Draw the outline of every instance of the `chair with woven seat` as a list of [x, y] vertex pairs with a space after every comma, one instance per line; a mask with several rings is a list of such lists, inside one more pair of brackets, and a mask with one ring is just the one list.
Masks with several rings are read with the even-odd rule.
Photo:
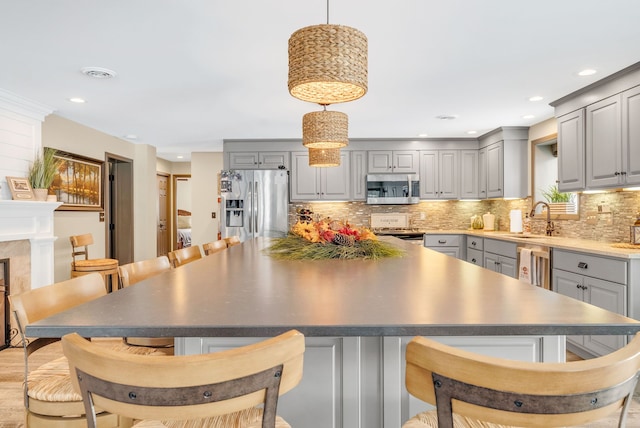
[[610, 354], [593, 359], [566, 363], [545, 363], [523, 362], [481, 355], [451, 347], [423, 337], [416, 337], [408, 344], [406, 352], [406, 387], [410, 394], [428, 403], [436, 406], [436, 410], [420, 413], [405, 423], [402, 428], [416, 428], [437, 427], [442, 428], [465, 427], [485, 428], [510, 426], [543, 427], [574, 426], [596, 421], [616, 412], [620, 412], [619, 427], [624, 427], [627, 409], [631, 401], [638, 379], [640, 367], [640, 332], [628, 345]]
[[239, 238], [240, 237], [234, 236], [224, 238], [225, 242], [226, 241], [228, 247], [235, 246], [233, 245], [238, 245], [242, 243]]
[[[29, 366], [30, 356], [36, 351], [61, 339], [49, 338], [27, 338], [24, 330], [26, 325], [102, 296], [106, 295], [103, 279], [98, 273], [87, 275], [10, 296], [9, 300], [15, 317], [25, 352], [25, 366], [24, 399], [27, 427], [63, 427], [80, 426], [85, 423], [84, 408], [81, 396], [74, 392], [69, 374], [68, 362], [62, 354], [58, 357], [35, 368]], [[113, 426], [119, 422], [117, 416], [101, 412], [100, 417], [102, 426]]]
[[[62, 340], [63, 350], [68, 359], [76, 390], [82, 394], [90, 428], [94, 426], [91, 416], [96, 406], [115, 414], [142, 421], [133, 427], [179, 427], [188, 426], [225, 428], [282, 428], [291, 427], [275, 413], [279, 396], [295, 387], [301, 381], [305, 346], [304, 336], [293, 329], [278, 336], [250, 345], [214, 353], [182, 356], [157, 357], [142, 357], [111, 351], [105, 351], [74, 333], [64, 336]], [[169, 421], [166, 425], [159, 421]]]
[[[118, 267], [121, 287], [124, 288], [135, 284], [143, 280], [170, 270], [171, 266], [167, 256], [161, 256], [152, 259], [135, 262], [123, 265]], [[126, 337], [124, 339], [127, 344], [133, 346], [139, 346], [161, 348], [170, 348], [174, 346], [174, 338], [170, 337], [149, 338], [145, 337]]]
[[206, 243], [202, 245], [204, 251], [207, 256], [227, 249], [227, 244], [225, 240], [219, 240], [207, 243]]
[[172, 266], [175, 268], [194, 261], [202, 258], [202, 254], [200, 248], [197, 246], [191, 246], [169, 252], [167, 255]]
[[[92, 234], [87, 234], [70, 236], [70, 240], [72, 247], [71, 278], [76, 277], [96, 272], [102, 276], [108, 291], [115, 291], [118, 287], [118, 260], [109, 258], [89, 259], [88, 246], [94, 244]], [[110, 276], [111, 280], [110, 285], [106, 282], [106, 276]]]

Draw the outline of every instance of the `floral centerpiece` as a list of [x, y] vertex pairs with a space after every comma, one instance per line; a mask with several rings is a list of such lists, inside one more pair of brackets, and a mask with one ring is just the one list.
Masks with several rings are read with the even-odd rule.
[[268, 253], [272, 256], [279, 259], [294, 260], [345, 259], [376, 259], [386, 257], [401, 257], [405, 252], [386, 242], [379, 241], [376, 235], [366, 227], [355, 227], [346, 222], [341, 222], [328, 219], [316, 221], [298, 221], [291, 229], [287, 237], [275, 239], [273, 245], [267, 248]]

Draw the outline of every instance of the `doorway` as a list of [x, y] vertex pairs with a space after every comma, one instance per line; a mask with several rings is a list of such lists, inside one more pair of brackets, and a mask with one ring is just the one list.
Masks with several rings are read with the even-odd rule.
[[133, 219], [133, 160], [110, 154], [106, 154], [106, 162], [108, 174], [105, 205], [106, 237], [106, 254], [108, 258], [118, 259], [120, 265], [133, 262], [134, 246]]
[[191, 245], [191, 223], [192, 211], [191, 174], [173, 174], [172, 198], [173, 202], [172, 219], [172, 249], [179, 249]]
[[170, 198], [169, 175], [158, 173], [156, 178], [158, 193], [158, 207], [157, 230], [157, 256], [162, 256], [167, 254], [171, 249], [171, 235], [169, 230], [170, 208]]

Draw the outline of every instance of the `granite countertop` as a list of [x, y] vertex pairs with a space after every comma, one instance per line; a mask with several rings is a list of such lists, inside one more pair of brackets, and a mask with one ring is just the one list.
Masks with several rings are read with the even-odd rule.
[[487, 238], [504, 240], [524, 244], [539, 245], [553, 248], [584, 252], [613, 257], [632, 259], [640, 259], [640, 249], [629, 249], [612, 247], [610, 242], [603, 242], [585, 239], [569, 238], [560, 236], [528, 235], [518, 234], [502, 231], [487, 231], [475, 229], [467, 229], [465, 230], [432, 230], [424, 231], [425, 234], [462, 234]]

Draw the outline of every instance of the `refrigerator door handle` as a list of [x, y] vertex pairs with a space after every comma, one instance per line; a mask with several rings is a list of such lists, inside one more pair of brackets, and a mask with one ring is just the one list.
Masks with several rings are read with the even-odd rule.
[[[253, 232], [252, 228], [253, 218], [252, 219], [253, 202], [252, 187], [250, 184], [248, 187], [248, 193], [247, 197], [251, 203], [251, 205], [248, 205], [249, 209], [246, 211], [248, 216], [249, 232], [250, 236], [251, 236]], [[245, 202], [245, 209], [247, 209], [247, 204]]]
[[255, 199], [254, 204], [255, 210], [254, 214], [255, 220], [255, 231], [257, 237], [259, 231], [258, 228], [258, 224], [259, 196], [259, 189], [258, 180], [257, 182], [256, 180], [254, 189]]

